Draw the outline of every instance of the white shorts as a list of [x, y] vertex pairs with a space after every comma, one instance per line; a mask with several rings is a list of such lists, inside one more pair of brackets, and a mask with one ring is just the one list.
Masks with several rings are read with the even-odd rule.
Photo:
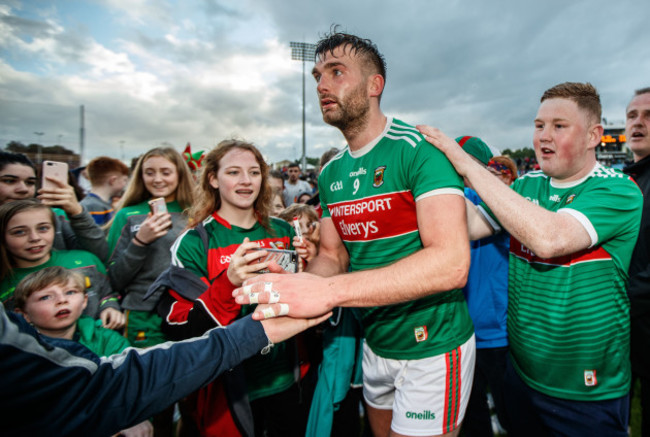
[[471, 392], [475, 362], [475, 338], [473, 334], [468, 341], [459, 347], [441, 355], [417, 360], [397, 360], [378, 357], [364, 342], [363, 371], [363, 391], [366, 402], [373, 408], [393, 411], [391, 429], [396, 433], [414, 436], [437, 435], [452, 431], [460, 425], [463, 419]]

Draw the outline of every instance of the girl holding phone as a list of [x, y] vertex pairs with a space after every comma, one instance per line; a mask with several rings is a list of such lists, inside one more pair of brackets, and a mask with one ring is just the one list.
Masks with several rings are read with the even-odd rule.
[[[196, 290], [184, 284], [171, 283], [167, 294], [161, 299], [160, 310], [164, 320], [164, 329], [172, 339], [181, 339], [199, 335], [216, 326], [224, 326], [251, 312], [252, 306], [240, 306], [233, 300], [232, 291], [246, 279], [265, 269], [277, 270], [279, 266], [263, 260], [268, 253], [265, 248], [292, 249], [293, 228], [285, 222], [270, 215], [272, 191], [268, 181], [268, 167], [258, 149], [249, 143], [236, 140], [225, 140], [206, 155], [202, 163], [203, 168], [190, 217], [198, 226], [183, 233], [172, 247], [172, 265], [189, 276], [188, 283], [198, 283]], [[195, 415], [204, 435], [213, 435], [219, 430], [225, 435], [249, 434], [254, 424], [255, 435], [283, 436], [304, 435], [307, 406], [300, 403], [298, 383], [301, 369], [297, 365], [295, 344], [290, 341], [273, 346], [268, 354], [255, 357], [245, 362], [244, 367], [235, 370], [201, 391], [194, 406]]]
[[[112, 222], [108, 224], [110, 228], [108, 239], [110, 258], [108, 265], [108, 272], [112, 287], [123, 295], [122, 307], [125, 311], [126, 319], [125, 336], [134, 347], [147, 347], [160, 343], [166, 340], [160, 329], [161, 319], [154, 311], [159, 295], [143, 302], [143, 297], [151, 284], [163, 270], [169, 266], [170, 260], [169, 250], [174, 241], [187, 224], [187, 218], [183, 211], [191, 206], [193, 181], [187, 165], [179, 153], [172, 148], [154, 148], [145, 153], [138, 161]], [[151, 213], [149, 201], [163, 197], [167, 212]]]
[[[73, 187], [64, 180], [53, 179], [43, 175], [49, 186], [38, 190], [38, 198], [42, 203], [51, 207], [55, 214], [57, 223], [54, 242], [54, 248], [58, 250], [85, 250], [91, 252], [103, 261], [107, 260], [108, 250], [105, 235], [101, 228], [96, 225], [92, 217], [80, 204], [77, 198]], [[0, 205], [11, 201], [32, 198], [36, 195], [38, 182], [36, 168], [29, 158], [24, 154], [0, 151]]]

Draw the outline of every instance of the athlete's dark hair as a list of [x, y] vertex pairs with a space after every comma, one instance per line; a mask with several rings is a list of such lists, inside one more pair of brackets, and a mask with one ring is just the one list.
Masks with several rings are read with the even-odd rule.
[[315, 53], [315, 60], [320, 59], [326, 53], [333, 55], [336, 48], [342, 46], [364, 59], [364, 65], [372, 74], [380, 74], [386, 81], [386, 64], [385, 59], [376, 46], [371, 40], [338, 31], [339, 25], [333, 25], [330, 29], [330, 33], [323, 36], [321, 40], [317, 42]]
[[650, 93], [650, 87], [644, 87], [646, 88], [637, 89], [635, 92], [635, 96], [641, 95], [643, 94]]

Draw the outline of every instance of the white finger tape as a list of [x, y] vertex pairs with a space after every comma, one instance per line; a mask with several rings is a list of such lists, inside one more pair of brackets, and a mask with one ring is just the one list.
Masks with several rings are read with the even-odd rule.
[[270, 307], [268, 307], [263, 310], [263, 315], [265, 319], [271, 318], [275, 317], [275, 313], [273, 309]]
[[259, 303], [259, 293], [250, 293], [249, 296], [249, 303], [251, 304], [255, 304]]
[[267, 303], [271, 304], [279, 302], [280, 298], [280, 294], [276, 292], [271, 292], [270, 295], [269, 302]]
[[271, 282], [264, 282], [264, 291], [267, 292], [272, 292], [273, 290], [273, 283]]
[[246, 284], [248, 285], [244, 285], [243, 289], [242, 287], [242, 292], [245, 294], [251, 294], [252, 290], [252, 284]]
[[279, 315], [282, 316], [288, 315], [289, 311], [289, 305], [287, 304], [280, 304], [280, 311]]

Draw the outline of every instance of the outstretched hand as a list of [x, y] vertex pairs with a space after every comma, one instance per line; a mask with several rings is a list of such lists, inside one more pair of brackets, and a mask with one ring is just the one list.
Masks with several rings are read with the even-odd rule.
[[300, 273], [296, 274], [270, 274], [258, 275], [245, 281], [243, 286], [234, 290], [233, 295], [237, 304], [271, 304], [265, 307], [259, 306], [252, 315], [255, 320], [262, 320], [282, 315], [300, 318], [313, 318], [329, 312], [334, 306], [333, 291], [327, 287], [329, 279], [307, 273]]
[[262, 325], [267, 336], [271, 342], [278, 343], [288, 339], [305, 330], [315, 326], [327, 320], [333, 313], [329, 312], [319, 317], [303, 319], [305, 318], [279, 317], [261, 321]]

